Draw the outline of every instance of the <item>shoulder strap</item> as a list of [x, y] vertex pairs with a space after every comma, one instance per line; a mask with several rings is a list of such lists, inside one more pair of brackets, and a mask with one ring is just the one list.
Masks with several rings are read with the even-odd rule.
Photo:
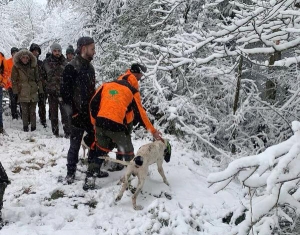
[[124, 75], [121, 80], [115, 80], [114, 82], [119, 84], [125, 86], [130, 89], [133, 95], [139, 91], [135, 88], [128, 82], [129, 74], [125, 75]]
[[129, 88], [133, 95], [139, 91], [131, 85], [127, 80], [116, 80], [112, 82], [128, 87], [126, 88]]
[[4, 72], [4, 62], [2, 59], [0, 67], [0, 74], [2, 75]]

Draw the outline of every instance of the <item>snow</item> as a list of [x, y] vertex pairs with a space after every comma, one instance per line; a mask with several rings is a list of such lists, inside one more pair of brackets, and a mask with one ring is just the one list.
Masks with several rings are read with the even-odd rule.
[[[4, 198], [3, 219], [9, 223], [0, 231], [1, 235], [16, 234], [20, 235], [35, 234], [51, 235], [96, 234], [134, 234], [154, 234], [177, 235], [190, 234], [217, 235], [229, 231], [231, 226], [223, 223], [221, 218], [239, 205], [240, 193], [234, 189], [238, 185], [232, 184], [229, 189], [218, 194], [214, 194], [212, 189], [207, 188], [206, 176], [209, 172], [219, 170], [212, 166], [215, 162], [205, 158], [201, 152], [195, 152], [186, 148], [183, 143], [177, 140], [172, 136], [165, 136], [171, 140], [172, 148], [172, 157], [170, 162], [163, 165], [170, 187], [164, 185], [155, 165], [150, 167], [150, 173], [137, 200], [145, 209], [138, 211], [133, 210], [131, 202], [132, 194], [128, 189], [120, 202], [115, 203], [114, 199], [121, 187], [117, 183], [124, 172], [112, 172], [108, 178], [96, 179], [97, 189], [92, 191], [85, 192], [82, 188], [85, 175], [86, 165], [79, 163], [75, 183], [71, 185], [64, 185], [57, 181], [59, 176], [66, 176], [66, 159], [69, 143], [66, 138], [53, 138], [50, 127], [44, 129], [37, 122], [37, 132], [23, 133], [21, 120], [11, 122], [10, 117], [4, 115], [4, 126], [8, 136], [0, 135], [0, 159], [11, 181], [11, 185], [7, 187]], [[146, 133], [143, 139], [139, 139], [133, 134], [135, 149], [151, 140]], [[136, 186], [137, 180], [133, 178], [132, 185]], [[175, 112], [175, 108], [170, 107], [170, 111]], [[82, 149], [79, 155], [82, 159]], [[166, 197], [171, 195], [171, 201]], [[59, 196], [54, 198], [54, 193]], [[103, 166], [105, 170], [109, 166]]]

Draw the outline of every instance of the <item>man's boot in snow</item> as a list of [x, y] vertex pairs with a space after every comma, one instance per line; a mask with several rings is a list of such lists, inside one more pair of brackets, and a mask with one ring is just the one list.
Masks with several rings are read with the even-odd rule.
[[[120, 171], [124, 169], [124, 165], [121, 165], [123, 164], [113, 162], [112, 164], [111, 162], [111, 167], [107, 170], [111, 172], [117, 171]], [[116, 157], [116, 159], [122, 161], [123, 159], [123, 155], [119, 154], [117, 154]]]
[[63, 182], [63, 184], [70, 184], [74, 183], [75, 179], [76, 170], [77, 168], [76, 166], [67, 164], [67, 174]]
[[85, 182], [83, 186], [83, 190], [88, 191], [86, 190], [91, 190], [95, 189], [95, 185], [96, 175], [97, 170], [100, 168], [99, 164], [98, 164], [94, 162], [89, 162], [88, 164], [88, 168], [86, 174]]

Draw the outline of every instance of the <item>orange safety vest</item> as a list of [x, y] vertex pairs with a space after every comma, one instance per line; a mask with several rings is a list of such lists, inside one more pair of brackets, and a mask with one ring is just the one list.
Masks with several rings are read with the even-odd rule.
[[96, 125], [96, 118], [105, 118], [122, 125], [126, 124], [125, 116], [128, 109], [130, 111], [130, 106], [132, 102], [134, 93], [138, 91], [131, 87], [129, 83], [125, 81], [117, 81], [105, 83], [100, 87], [97, 90], [90, 103], [90, 111], [91, 121], [93, 125]]
[[[148, 118], [147, 114], [145, 110], [142, 105], [141, 100], [140, 93], [138, 92], [134, 94], [134, 103], [136, 106], [136, 113], [139, 117], [139, 120], [143, 123], [141, 123], [147, 130], [153, 134], [156, 130]], [[129, 84], [135, 88], [135, 89], [139, 90], [139, 85], [138, 81], [135, 76], [131, 73], [129, 69], [128, 69], [125, 74], [122, 75], [118, 77], [118, 80], [124, 80], [124, 79], [129, 82]], [[131, 123], [132, 122], [134, 118], [134, 113], [132, 109], [131, 111], [127, 112], [126, 117], [127, 123]]]
[[145, 126], [145, 128], [153, 134], [156, 130], [151, 123], [148, 118], [146, 112], [142, 106], [141, 101], [140, 94], [138, 90], [138, 82], [135, 76], [128, 70], [125, 74], [120, 76], [117, 81], [106, 83], [99, 87], [91, 100], [90, 105], [90, 113], [91, 121], [93, 125], [97, 125], [97, 118], [104, 118], [112, 121], [120, 125], [124, 125], [128, 124], [133, 121], [134, 115], [132, 108], [132, 105], [135, 105], [143, 125]]
[[8, 78], [8, 70], [6, 60], [4, 56], [0, 53], [0, 86], [6, 87], [7, 82]]
[[12, 68], [14, 64], [13, 58], [12, 57], [7, 60], [6, 61], [8, 72], [8, 78], [7, 83], [5, 87], [6, 91], [7, 90], [10, 88], [12, 88], [11, 76]]

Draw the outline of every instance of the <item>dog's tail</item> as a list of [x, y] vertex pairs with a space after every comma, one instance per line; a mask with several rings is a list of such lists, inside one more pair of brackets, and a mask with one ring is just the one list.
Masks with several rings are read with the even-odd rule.
[[112, 158], [108, 156], [101, 156], [98, 158], [102, 159], [114, 162], [119, 163], [123, 165], [127, 166], [131, 163], [124, 161]]

